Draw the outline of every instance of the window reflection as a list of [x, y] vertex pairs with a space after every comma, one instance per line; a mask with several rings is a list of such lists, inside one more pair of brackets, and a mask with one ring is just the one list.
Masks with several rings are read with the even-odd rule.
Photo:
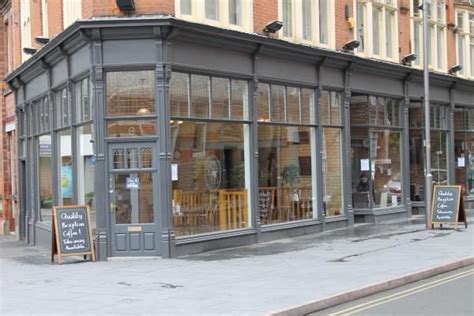
[[40, 211], [39, 213], [40, 221], [51, 224], [51, 219], [53, 200], [52, 177], [52, 144], [50, 135], [45, 135], [38, 137], [38, 151], [39, 155], [38, 159], [39, 187], [39, 203]]
[[94, 147], [92, 142], [93, 136], [93, 129], [92, 124], [77, 127], [77, 144], [78, 148], [77, 150], [78, 156], [76, 160], [77, 166], [78, 198], [78, 204], [87, 204], [91, 210], [91, 223], [93, 230], [95, 227], [96, 218], [95, 213], [95, 203], [94, 199], [95, 197], [94, 190], [95, 168], [95, 162]]
[[185, 121], [180, 124], [172, 125], [172, 132], [175, 140], [173, 151], [172, 172], [173, 202], [173, 212], [177, 236], [240, 228], [244, 228], [249, 226], [248, 182], [249, 176], [247, 152], [248, 138], [243, 135], [248, 133], [246, 125], [234, 123], [200, 123]]
[[59, 205], [73, 205], [73, 191], [74, 185], [73, 168], [72, 149], [72, 145], [71, 130], [67, 129], [57, 133], [58, 143], [58, 160], [59, 182], [60, 186], [59, 191]]

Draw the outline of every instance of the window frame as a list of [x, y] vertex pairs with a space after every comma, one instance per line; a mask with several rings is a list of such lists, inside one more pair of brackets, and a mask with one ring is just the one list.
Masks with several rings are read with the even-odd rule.
[[[463, 9], [457, 9], [456, 7], [455, 13], [457, 30], [455, 43], [456, 49], [456, 64], [462, 66], [462, 69], [458, 73], [458, 75], [467, 79], [474, 79], [474, 21], [474, 11], [471, 11]], [[464, 60], [460, 60], [459, 52], [460, 52], [459, 42], [462, 38], [464, 47], [462, 58]], [[463, 20], [463, 25], [458, 25], [459, 20], [458, 19], [458, 14], [462, 14]]]
[[[283, 29], [278, 32], [279, 39], [280, 38], [288, 41], [301, 43], [309, 45], [322, 47], [326, 48], [335, 49], [335, 3], [331, 0], [324, 0], [327, 4], [327, 9], [328, 11], [326, 15], [327, 23], [327, 43], [321, 43], [320, 21], [321, 23], [320, 15], [310, 15], [311, 19], [311, 35], [312, 39], [305, 39], [305, 34], [303, 24], [303, 1], [298, 1], [290, 0], [292, 9], [291, 15], [292, 23], [292, 32], [291, 36], [285, 36]], [[283, 22], [283, 0], [278, 0], [278, 19]], [[320, 4], [320, 0], [311, 0], [311, 8], [312, 12], [319, 12]]]
[[175, 11], [176, 17], [194, 22], [201, 23], [224, 28], [247, 32], [254, 32], [253, 25], [253, 0], [240, 0], [240, 17], [241, 25], [230, 23], [229, 10], [229, 0], [215, 0], [218, 4], [218, 18], [217, 20], [206, 18], [205, 5], [206, 1], [202, 0], [190, 0], [191, 4], [191, 14], [183, 14], [181, 11], [181, 0], [174, 0], [175, 4]]
[[[399, 31], [398, 21], [399, 17], [398, 8], [398, 2], [394, 0], [390, 3], [383, 2], [380, 0], [353, 0], [354, 20], [354, 24], [355, 26], [353, 34], [355, 40], [359, 40], [358, 19], [358, 8], [361, 8], [363, 19], [364, 17], [363, 29], [362, 34], [364, 38], [364, 46], [355, 51], [356, 55], [364, 57], [374, 57], [380, 59], [393, 61], [398, 63], [399, 59], [399, 51], [397, 48], [399, 45], [399, 39], [398, 35]], [[379, 45], [379, 53], [374, 53], [374, 33], [375, 29], [373, 20], [374, 10], [380, 10], [379, 15], [380, 19], [379, 23], [380, 27], [378, 47]], [[388, 13], [392, 13], [391, 26], [391, 54], [387, 54], [387, 17]]]
[[[442, 6], [443, 10], [443, 16], [441, 20], [438, 19], [438, 11], [439, 3], [447, 4], [444, 0], [431, 0], [432, 2], [430, 6], [429, 25], [430, 43], [429, 48], [431, 52], [428, 65], [429, 69], [443, 72], [447, 72], [447, 34], [446, 11], [445, 5]], [[423, 10], [414, 11], [414, 1], [410, 1], [410, 18], [411, 52], [416, 54], [416, 46], [419, 50], [419, 54], [417, 54], [417, 59], [412, 63], [412, 67], [417, 68], [422, 68], [424, 63], [423, 44], [423, 31], [422, 27], [423, 15]], [[419, 43], [415, 43], [415, 23], [420, 27], [419, 38]], [[441, 37], [443, 41], [442, 46], [438, 45], [439, 33], [442, 32]], [[442, 57], [438, 56], [440, 52], [442, 52]], [[432, 47], [436, 47], [436, 49], [430, 49]], [[441, 68], [439, 62], [441, 61]]]

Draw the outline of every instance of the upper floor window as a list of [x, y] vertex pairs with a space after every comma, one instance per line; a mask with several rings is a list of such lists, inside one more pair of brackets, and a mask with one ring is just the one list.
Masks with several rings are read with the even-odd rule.
[[252, 14], [253, 0], [175, 0], [176, 16], [184, 19], [207, 24], [241, 30], [249, 32], [253, 32], [253, 25]]
[[82, 17], [82, 0], [63, 0], [63, 28], [65, 29], [76, 21]]
[[303, 0], [299, 1], [293, 0], [279, 0], [279, 18], [283, 23], [283, 28], [281, 32], [281, 37], [290, 40], [309, 44], [334, 48], [335, 44], [334, 40], [335, 38], [334, 34], [335, 16], [334, 1], [328, 0]]
[[456, 10], [456, 25], [457, 29], [456, 38], [457, 64], [463, 66], [459, 73], [461, 76], [469, 78], [470, 77], [474, 77], [474, 11], [470, 12], [465, 10]]
[[356, 0], [355, 17], [356, 15], [356, 25], [355, 36], [361, 43], [357, 51], [358, 53], [368, 57], [378, 57], [383, 59], [398, 60], [398, 42], [397, 7], [397, 2], [394, 0]]
[[[428, 47], [428, 63], [430, 68], [435, 70], [446, 71], [446, 19], [445, 0], [431, 0], [431, 4], [428, 4], [429, 34]], [[416, 54], [418, 57], [413, 64], [418, 67], [423, 65], [423, 35], [422, 18], [423, 12], [420, 8], [422, 1], [420, 0], [414, 0], [411, 2], [412, 10], [411, 22], [412, 34], [412, 53]]]

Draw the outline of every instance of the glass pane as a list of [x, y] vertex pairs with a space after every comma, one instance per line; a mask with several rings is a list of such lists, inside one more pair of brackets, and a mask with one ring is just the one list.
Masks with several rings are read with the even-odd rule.
[[381, 17], [381, 11], [378, 7], [373, 7], [372, 13], [373, 23], [373, 53], [377, 55], [380, 55], [380, 33], [381, 25], [380, 21]]
[[127, 149], [127, 168], [130, 169], [135, 169], [139, 168], [139, 164], [138, 149], [136, 148], [129, 148], [131, 149]]
[[169, 93], [170, 102], [171, 116], [189, 116], [189, 74], [179, 73], [173, 72], [171, 76], [170, 82]]
[[59, 192], [59, 205], [73, 205], [73, 185], [74, 181], [73, 176], [73, 169], [72, 146], [72, 142], [71, 131], [72, 130], [68, 129], [57, 133], [58, 143], [58, 161], [59, 181], [60, 185]]
[[146, 147], [148, 148], [141, 148], [140, 150], [141, 168], [151, 168], [153, 167], [153, 163], [152, 161], [153, 157], [152, 153], [152, 148]]
[[420, 128], [424, 126], [424, 113], [422, 109], [421, 103], [417, 102], [411, 102], [409, 106], [409, 126], [412, 127], [416, 127]]
[[320, 43], [324, 44], [328, 44], [328, 18], [329, 14], [328, 7], [328, 0], [319, 0], [319, 39]]
[[375, 154], [371, 161], [372, 167], [371, 167], [373, 178], [374, 194], [373, 198], [375, 207], [379, 207], [396, 206], [401, 204], [401, 193], [400, 162], [401, 153], [400, 140], [400, 133], [387, 130], [375, 131], [371, 133], [372, 150]]
[[77, 122], [81, 122], [82, 120], [82, 111], [83, 113], [82, 104], [82, 86], [81, 82], [74, 84], [74, 96], [75, 116], [75, 121]]
[[219, 1], [217, 0], [205, 0], [205, 16], [207, 19], [218, 20], [219, 20]]
[[329, 106], [330, 102], [330, 95], [328, 91], [323, 91], [321, 97], [321, 104], [322, 124], [331, 124], [331, 114]]
[[39, 155], [38, 160], [38, 175], [39, 193], [40, 221], [51, 224], [51, 218], [53, 201], [52, 176], [52, 150], [51, 135], [45, 135], [38, 138], [38, 151]]
[[468, 112], [466, 111], [462, 108], [456, 108], [454, 111], [454, 130], [463, 130], [467, 129], [467, 124], [465, 124], [469, 121], [466, 119], [468, 116]]
[[354, 208], [371, 208], [370, 180], [370, 148], [369, 129], [364, 127], [351, 127], [351, 145], [352, 149], [351, 153], [352, 169], [352, 193], [353, 191], [352, 202]]
[[341, 94], [337, 92], [331, 92], [330, 95], [330, 104], [331, 120], [331, 124], [334, 125], [341, 125], [341, 110], [342, 106], [341, 102], [342, 102], [341, 98]]
[[470, 133], [466, 133], [466, 139], [468, 154], [468, 162], [467, 160], [468, 166], [467, 164], [468, 168], [467, 181], [468, 179], [467, 188], [468, 192], [471, 197], [474, 193], [474, 132], [468, 132]]
[[414, 62], [414, 64], [418, 65], [420, 64], [422, 59], [421, 52], [421, 28], [420, 23], [415, 21], [413, 25], [414, 25], [414, 30], [413, 28], [414, 34], [414, 40], [413, 38], [414, 44], [414, 53], [416, 54], [417, 58]]
[[96, 227], [95, 223], [96, 221], [94, 199], [95, 196], [94, 191], [95, 169], [95, 158], [93, 142], [93, 125], [86, 125], [77, 128], [77, 149], [78, 157], [76, 162], [77, 166], [78, 196], [78, 204], [88, 204], [91, 210], [91, 225], [93, 229]]
[[153, 114], [155, 113], [155, 90], [154, 71], [137, 71], [133, 72], [107, 72], [107, 112], [108, 116], [115, 116], [132, 115], [130, 116]]
[[342, 133], [340, 129], [336, 128], [323, 128], [323, 135], [323, 194], [324, 210], [325, 216], [343, 215], [343, 192], [342, 171], [343, 167], [342, 160]]
[[439, 69], [443, 69], [444, 65], [445, 45], [444, 37], [445, 39], [445, 37], [443, 28], [438, 28], [437, 37], [438, 35], [437, 42], [437, 65]]
[[410, 197], [411, 201], [423, 201], [424, 199], [424, 148], [423, 144], [424, 138], [423, 130], [419, 129], [409, 129], [409, 143], [410, 165]]
[[287, 90], [288, 95], [287, 96], [287, 112], [288, 120], [286, 120], [290, 123], [300, 123], [300, 89], [298, 88], [288, 87]]
[[191, 116], [198, 118], [205, 118], [209, 117], [209, 77], [196, 75], [191, 75]]
[[303, 35], [303, 39], [311, 41], [312, 39], [312, 12], [313, 14], [312, 7], [312, 0], [303, 0], [302, 5], [302, 13], [303, 17], [302, 21]]
[[84, 121], [91, 120], [93, 117], [93, 113], [91, 108], [91, 104], [89, 96], [89, 79], [87, 78], [82, 81], [82, 94], [81, 92], [82, 100], [81, 99], [82, 106], [82, 120]]
[[468, 150], [466, 142], [467, 141], [465, 132], [456, 132], [454, 137], [455, 137], [454, 149], [455, 151], [454, 157], [455, 161], [455, 180], [457, 185], [462, 185], [464, 190], [466, 190], [467, 177], [466, 166], [467, 166], [466, 162], [467, 162], [466, 158], [468, 157]]
[[310, 89], [301, 89], [301, 107], [302, 123], [305, 124], [314, 124], [314, 91]]
[[390, 58], [393, 57], [393, 42], [392, 44], [393, 38], [393, 34], [392, 27], [393, 23], [394, 15], [391, 11], [387, 10], [386, 11], [385, 19], [386, 29], [386, 38], [385, 36], [386, 42], [386, 56]]
[[229, 23], [235, 25], [242, 25], [242, 23], [241, 0], [229, 0]]
[[192, 13], [192, 7], [191, 0], [180, 0], [180, 10], [181, 14], [186, 15], [191, 15]]
[[126, 168], [125, 163], [125, 150], [123, 149], [114, 149], [113, 152], [113, 168], [116, 169], [124, 169]]
[[156, 120], [120, 120], [116, 121], [109, 121], [107, 124], [107, 136], [112, 137], [127, 137], [148, 136], [152, 136], [156, 135]]
[[111, 200], [115, 214], [115, 220], [116, 224], [127, 224], [150, 223], [154, 223], [154, 209], [152, 173], [133, 173], [131, 174], [119, 174], [111, 175], [112, 181], [114, 185], [114, 189]]
[[351, 97], [350, 113], [351, 125], [360, 125], [369, 124], [369, 109], [368, 96], [364, 95], [355, 95]]
[[250, 226], [248, 201], [250, 171], [248, 145], [249, 147], [248, 130], [248, 125], [233, 123], [212, 123], [184, 121], [177, 130], [175, 145], [173, 149], [172, 171], [172, 187], [173, 215], [176, 232], [178, 236], [245, 228]]
[[356, 5], [357, 7], [357, 13], [356, 11], [357, 17], [357, 38], [360, 42], [360, 46], [358, 47], [358, 51], [363, 52], [365, 49], [365, 40], [364, 27], [365, 23], [364, 12], [364, 4], [359, 2], [358, 1]]
[[262, 122], [268, 122], [269, 120], [269, 99], [270, 101], [269, 95], [270, 87], [268, 84], [260, 83], [258, 84], [257, 97], [257, 121]]
[[433, 184], [441, 184], [445, 185], [448, 184], [447, 177], [448, 177], [447, 154], [447, 133], [438, 131], [431, 131], [431, 160], [433, 180]]
[[[313, 165], [311, 150], [311, 143], [314, 136], [314, 129], [304, 127], [288, 126], [277, 126], [269, 124], [258, 124], [258, 146], [259, 154], [258, 158], [259, 182], [259, 205], [265, 204], [267, 206], [259, 208], [262, 224], [269, 224], [301, 220], [313, 218], [313, 203], [315, 199], [313, 192]], [[271, 196], [269, 202], [267, 196]]]
[[212, 77], [212, 109], [211, 116], [212, 118], [229, 119], [229, 80], [222, 78], [216, 78]]
[[63, 89], [61, 93], [61, 106], [62, 122], [61, 120], [62, 125], [60, 126], [68, 126], [69, 124], [69, 106], [67, 89]]
[[248, 119], [248, 91], [247, 87], [248, 87], [247, 81], [239, 80], [231, 80], [231, 87], [232, 88], [231, 95], [231, 115], [232, 119]]
[[292, 22], [293, 24], [292, 17], [292, 1], [290, 0], [282, 0], [282, 9], [283, 29], [283, 36], [287, 37], [291, 37], [293, 35], [292, 32]]
[[284, 122], [286, 118], [285, 115], [285, 87], [283, 86], [272, 85], [271, 88], [271, 116], [270, 118], [272, 122]]

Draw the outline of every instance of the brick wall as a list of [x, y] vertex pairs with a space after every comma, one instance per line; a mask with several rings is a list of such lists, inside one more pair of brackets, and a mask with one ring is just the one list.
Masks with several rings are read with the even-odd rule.
[[[399, 41], [399, 54], [400, 62], [403, 58], [403, 57], [411, 53], [411, 30], [410, 25], [411, 21], [410, 16], [411, 12], [407, 11], [399, 10], [398, 15], [398, 19]], [[399, 0], [398, 2], [399, 8], [402, 6], [409, 8], [411, 4], [406, 0]]]
[[346, 42], [354, 39], [354, 32], [350, 27], [345, 17], [345, 6], [347, 5], [349, 9], [349, 17], [355, 18], [355, 14], [353, 11], [353, 0], [336, 0], [335, 7], [335, 20], [336, 42], [336, 49], [340, 50]]
[[[5, 31], [5, 27], [4, 23], [0, 23], [0, 77], [3, 78], [6, 72], [6, 37], [4, 33]], [[6, 108], [4, 103], [3, 92], [5, 84], [3, 81], [0, 81], [0, 131], [4, 132], [3, 116], [4, 118]], [[0, 137], [0, 155], [3, 159], [0, 159], [0, 184], [4, 184], [4, 175], [3, 168], [4, 164], [3, 161], [6, 153], [3, 149], [3, 137]], [[4, 202], [3, 201], [4, 193], [3, 185], [0, 185], [0, 203]], [[4, 21], [4, 16], [0, 13], [0, 22]], [[0, 205], [0, 218], [2, 217], [3, 209]]]
[[[453, 31], [453, 27], [448, 27], [447, 30], [447, 70], [456, 64], [456, 35]], [[454, 0], [446, 0], [446, 15], [447, 13], [446, 22], [448, 24], [452, 23], [455, 24], [456, 22], [454, 3]]]
[[35, 42], [35, 37], [43, 35], [42, 26], [41, 2], [41, 0], [31, 0], [30, 3], [30, 16], [31, 34], [32, 40], [31, 38], [32, 47], [35, 48], [39, 48], [42, 46]]
[[128, 13], [121, 12], [118, 8], [116, 4], [116, 0], [103, 0], [99, 1], [95, 0], [83, 0], [82, 13], [83, 11], [83, 18], [89, 18], [93, 16], [120, 16], [133, 15], [156, 14], [167, 14], [174, 15], [174, 8], [175, 0], [135, 0], [135, 11]]
[[49, 28], [48, 33], [51, 38], [55, 36], [63, 30], [63, 1], [61, 0], [48, 0], [47, 5], [48, 3], [48, 24]]
[[254, 1], [253, 6], [253, 11], [254, 31], [261, 34], [265, 26], [270, 22], [278, 19], [278, 0], [261, 0], [257, 1]]

